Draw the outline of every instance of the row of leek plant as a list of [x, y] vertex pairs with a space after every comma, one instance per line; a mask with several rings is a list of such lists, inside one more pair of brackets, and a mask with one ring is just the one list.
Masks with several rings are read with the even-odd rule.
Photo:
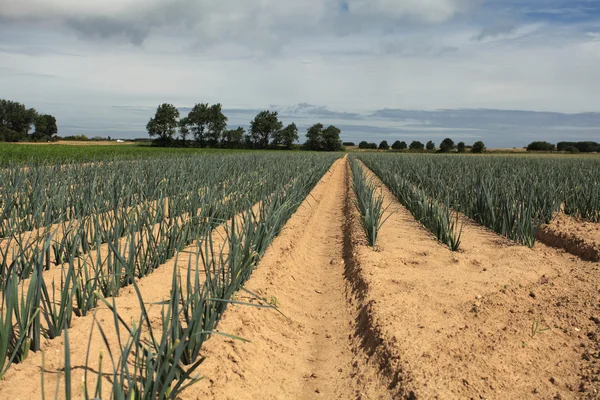
[[98, 162], [83, 164], [45, 164], [28, 167], [16, 166], [0, 170], [0, 222], [0, 239], [16, 232], [23, 232], [36, 229], [67, 220], [82, 218], [91, 215], [127, 210], [141, 203], [180, 196], [197, 192], [218, 180], [223, 184], [247, 171], [248, 166], [259, 175], [270, 170], [274, 163], [280, 165], [286, 160], [280, 155], [236, 154], [215, 154], [198, 157], [177, 157], [169, 159], [127, 160], [110, 162]]
[[[142, 399], [156, 399], [175, 398], [186, 388], [203, 378], [195, 372], [204, 360], [202, 353], [203, 346], [212, 335], [222, 335], [235, 339], [244, 340], [215, 329], [228, 305], [233, 303], [256, 307], [275, 308], [264, 299], [262, 304], [241, 302], [234, 299], [234, 294], [241, 289], [271, 242], [332, 162], [333, 158], [327, 157], [320, 163], [306, 170], [288, 186], [264, 198], [256, 211], [250, 207], [225, 226], [226, 239], [221, 247], [214, 244], [212, 231], [202, 231], [197, 241], [201, 244], [197, 253], [189, 255], [187, 270], [184, 276], [176, 266], [173, 272], [171, 294], [168, 301], [164, 302], [160, 324], [153, 325], [150, 320], [143, 297], [135, 281], [133, 285], [136, 291], [141, 312], [139, 322], [129, 323], [120, 317], [115, 303], [99, 298], [113, 311], [115, 328], [125, 330], [128, 334], [126, 340], [119, 344], [117, 349], [112, 350], [101, 323], [95, 324], [111, 358], [110, 381], [104, 378], [101, 365], [103, 356], [99, 355], [99, 367], [93, 383], [85, 374], [81, 398]], [[68, 338], [65, 334], [65, 398], [69, 399], [76, 396], [70, 375], [71, 363]], [[86, 356], [86, 371], [89, 371], [90, 355]], [[247, 290], [249, 295], [259, 297]]]
[[386, 156], [374, 157], [366, 155], [362, 158], [370, 165], [394, 171], [435, 198], [447, 199], [451, 207], [465, 214], [477, 222], [514, 241], [532, 247], [535, 243], [537, 231], [541, 225], [550, 222], [562, 205], [567, 214], [596, 220], [600, 204], [600, 178], [592, 172], [600, 166], [598, 160], [589, 158], [539, 157], [487, 157], [428, 155]]
[[437, 237], [440, 242], [446, 245], [453, 251], [458, 250], [461, 241], [462, 227], [457, 214], [452, 212], [448, 199], [441, 199], [437, 197], [432, 197], [428, 192], [417, 186], [398, 170], [394, 169], [383, 163], [378, 158], [361, 155], [358, 158], [377, 175], [403, 205], [410, 211], [417, 221], [421, 223]]
[[381, 191], [381, 187], [378, 191], [376, 186], [372, 180], [368, 180], [366, 176], [363, 168], [360, 162], [352, 158], [350, 163], [353, 180], [353, 187], [357, 200], [357, 206], [361, 215], [361, 222], [366, 234], [369, 243], [374, 249], [375, 247], [379, 230], [387, 218], [384, 219], [383, 216], [387, 209], [383, 205], [384, 200]]
[[[69, 326], [73, 315], [84, 316], [97, 305], [99, 295], [103, 298], [117, 296], [120, 289], [151, 273], [162, 264], [220, 223], [261, 200], [272, 197], [272, 187], [276, 186], [275, 192], [291, 185], [287, 174], [279, 171], [261, 179], [261, 185], [242, 180], [239, 186], [229, 185], [227, 191], [208, 192], [203, 208], [195, 208], [197, 214], [193, 217], [182, 219], [170, 218], [156, 223], [144, 223], [135, 231], [128, 232], [123, 239], [108, 240], [106, 256], [98, 252], [82, 255], [72, 254], [67, 264], [63, 265], [60, 284], [51, 283], [49, 289], [41, 272], [47, 267], [53, 237], [46, 238], [44, 244], [29, 261], [28, 269], [32, 271], [31, 278], [20, 285], [15, 262], [6, 270], [7, 278], [2, 286], [2, 305], [0, 319], [0, 374], [4, 374], [11, 363], [24, 360], [30, 350], [39, 351], [41, 336], [51, 339], [59, 335], [63, 329]], [[312, 171], [324, 168], [333, 160], [313, 156], [298, 159], [298, 164], [288, 169], [295, 171], [304, 170]], [[302, 182], [300, 178], [294, 177], [292, 185]]]
[[[217, 163], [216, 171], [208, 170], [202, 185], [203, 190], [194, 190], [154, 201], [140, 204], [132, 209], [119, 208], [109, 213], [96, 213], [77, 220], [66, 220], [49, 228], [30, 234], [15, 233], [0, 243], [0, 277], [5, 276], [4, 272], [15, 263], [20, 278], [27, 278], [31, 272], [29, 261], [36, 256], [45, 238], [52, 234], [53, 239], [48, 250], [52, 257], [46, 257], [47, 269], [53, 264], [62, 264], [68, 262], [71, 255], [80, 256], [98, 248], [99, 244], [103, 245], [134, 232], [139, 232], [142, 226], [158, 225], [170, 222], [175, 217], [198, 219], [198, 211], [207, 207], [215, 208], [214, 193], [219, 194], [227, 203], [241, 202], [245, 197], [260, 198], [265, 191], [272, 192], [284, 181], [290, 181], [305, 164], [307, 159], [303, 157], [292, 157], [285, 168], [282, 164], [283, 159], [281, 155], [269, 157], [270, 164], [260, 163], [242, 171], [222, 167]], [[229, 161], [237, 165], [249, 160], [245, 158], [230, 157]], [[277, 176], [277, 179], [264, 180], [266, 176]], [[222, 170], [226, 170], [232, 176], [224, 177]]]

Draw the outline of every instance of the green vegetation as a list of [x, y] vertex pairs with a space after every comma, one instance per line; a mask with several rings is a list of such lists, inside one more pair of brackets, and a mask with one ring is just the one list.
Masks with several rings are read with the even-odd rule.
[[387, 141], [385, 140], [384, 140], [379, 144], [378, 149], [383, 150], [387, 150], [389, 149], [389, 145]]
[[[462, 229], [456, 216], [452, 215], [448, 197], [438, 196], [432, 196], [430, 191], [418, 184], [414, 177], [407, 173], [405, 168], [418, 168], [424, 164], [418, 160], [425, 160], [422, 155], [371, 154], [360, 153], [357, 158], [364, 162], [386, 185], [404, 206], [412, 213], [416, 220], [420, 222], [436, 236], [440, 242], [446, 245], [453, 251], [459, 248]], [[440, 158], [436, 156], [433, 160]]]
[[[25, 141], [49, 141], [58, 131], [56, 120], [54, 116], [47, 114], [38, 114], [36, 110], [32, 108], [28, 109], [23, 104], [12, 101], [0, 99], [0, 141], [12, 142]], [[34, 131], [30, 136], [29, 132], [34, 126]]]
[[[169, 146], [211, 148], [246, 149], [282, 149], [291, 150], [299, 138], [297, 124], [292, 123], [284, 127], [276, 111], [262, 110], [250, 123], [250, 128], [247, 134], [243, 127], [230, 130], [226, 129], [228, 118], [223, 114], [221, 104], [210, 105], [205, 103], [195, 104], [186, 117], [180, 118], [179, 110], [173, 104], [163, 104], [158, 107], [154, 117], [150, 119], [146, 128], [150, 137], [155, 137], [154, 143], [162, 147]], [[342, 144], [340, 138], [341, 130], [334, 126], [330, 126], [326, 128], [318, 122], [307, 130], [307, 141], [304, 146], [305, 150], [322, 151], [342, 151]], [[180, 139], [175, 139], [178, 132]], [[193, 140], [187, 140], [191, 136]]]
[[[281, 153], [229, 153], [205, 154], [201, 157], [162, 157], [136, 160], [108, 158], [91, 163], [53, 164], [30, 164], [25, 167], [1, 169], [0, 174], [5, 183], [0, 194], [2, 253], [0, 257], [0, 293], [3, 305], [0, 314], [0, 371], [40, 350], [40, 337], [51, 339], [63, 334], [65, 342], [65, 366], [70, 365], [68, 329], [73, 318], [84, 317], [101, 302], [113, 311], [115, 329], [125, 334], [116, 351], [109, 351], [112, 381], [112, 396], [116, 398], [171, 398], [199, 378], [194, 372], [203, 360], [199, 350], [211, 335], [234, 294], [248, 278], [266, 248], [339, 154]], [[199, 249], [189, 256], [186, 277], [182, 279], [179, 269], [174, 270], [169, 303], [164, 305], [159, 328], [152, 325], [142, 295], [137, 286], [137, 280], [151, 274], [191, 244]], [[141, 312], [139, 320], [133, 324], [121, 318], [113, 300], [128, 285], [137, 293]], [[47, 282], [43, 270], [61, 268], [60, 282]], [[216, 228], [225, 230], [225, 245], [216, 245], [212, 239]], [[70, 369], [65, 368], [66, 398], [71, 398]], [[107, 328], [96, 321], [95, 327], [106, 341], [103, 330]], [[28, 286], [18, 285], [28, 278]]]
[[555, 149], [555, 145], [544, 141], [535, 141], [531, 143], [526, 147], [527, 151], [554, 151]]
[[357, 199], [357, 206], [361, 215], [361, 221], [370, 245], [375, 248], [378, 233], [385, 220], [383, 216], [386, 210], [383, 206], [383, 196], [381, 193], [381, 189], [377, 190], [374, 183], [366, 178], [362, 165], [358, 160], [352, 158], [350, 162], [353, 179], [353, 186]]
[[541, 224], [548, 223], [562, 206], [566, 214], [600, 222], [600, 176], [597, 172], [600, 168], [600, 159], [561, 157], [533, 157], [511, 156], [484, 157], [429, 155], [383, 155], [361, 154], [360, 158], [384, 180], [403, 203], [408, 202], [405, 192], [419, 190], [438, 203], [459, 211], [481, 224], [510, 239], [528, 246], [534, 245], [538, 228]]
[[402, 141], [395, 141], [392, 145], [392, 149], [395, 150], [405, 150], [407, 149], [407, 145], [406, 142]]

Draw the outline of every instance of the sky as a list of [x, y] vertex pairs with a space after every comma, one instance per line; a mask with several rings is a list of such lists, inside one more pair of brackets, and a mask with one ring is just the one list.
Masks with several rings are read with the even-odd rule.
[[145, 125], [160, 103], [173, 103], [185, 114], [195, 103], [222, 103], [231, 127], [244, 126], [262, 109], [278, 110], [284, 124], [296, 122], [302, 132], [316, 121], [341, 127], [343, 141], [419, 140], [439, 142], [446, 137], [469, 144], [481, 139], [489, 147], [521, 147], [534, 140], [600, 140], [600, 0], [161, 0], [0, 0], [0, 98], [17, 101], [57, 117], [60, 135], [82, 134], [118, 138], [146, 137]]

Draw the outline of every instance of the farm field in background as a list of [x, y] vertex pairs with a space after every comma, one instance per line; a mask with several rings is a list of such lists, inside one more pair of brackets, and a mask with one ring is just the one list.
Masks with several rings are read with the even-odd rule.
[[0, 398], [353, 398], [596, 398], [600, 389], [600, 158], [590, 156], [417, 154], [372, 152], [326, 153], [155, 148], [127, 144], [90, 146], [1, 144], [0, 173]]

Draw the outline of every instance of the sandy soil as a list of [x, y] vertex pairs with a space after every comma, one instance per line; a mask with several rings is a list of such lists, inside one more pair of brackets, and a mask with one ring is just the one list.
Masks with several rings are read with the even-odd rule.
[[553, 247], [561, 248], [570, 253], [578, 256], [585, 260], [596, 261], [600, 261], [600, 224], [579, 219], [563, 214], [559, 214], [550, 224], [542, 226], [538, 232], [537, 239]]
[[[181, 399], [386, 399], [397, 398], [416, 399], [555, 399], [600, 398], [600, 264], [538, 242], [533, 249], [518, 245], [465, 218], [460, 252], [450, 252], [407, 211], [369, 170], [382, 191], [390, 216], [380, 231], [375, 251], [367, 245], [354, 201], [347, 158], [336, 161], [273, 242], [245, 287], [278, 307], [281, 312], [240, 305], [230, 306], [219, 326], [219, 331], [249, 339], [249, 343], [213, 335], [202, 354], [208, 358], [199, 371], [208, 377], [187, 389]], [[24, 363], [12, 366], [0, 387], [0, 398], [40, 398], [41, 353], [32, 353]], [[81, 382], [93, 317], [74, 318], [70, 331], [74, 382]], [[168, 298], [174, 263], [173, 259], [139, 282], [146, 305]], [[45, 395], [53, 398], [57, 376], [63, 365], [63, 339], [44, 341], [46, 380]], [[558, 220], [552, 229], [597, 243], [597, 227], [567, 218]], [[139, 304], [132, 288], [124, 288], [116, 301], [120, 314], [128, 321], [139, 317]], [[111, 346], [117, 343], [110, 311], [100, 306], [95, 314], [106, 329]], [[97, 365], [97, 355], [104, 347], [97, 334], [90, 344], [91, 365]], [[152, 305], [150, 312], [153, 325], [159, 321], [160, 306]], [[241, 291], [236, 299], [249, 302], [259, 302]], [[80, 385], [74, 385], [78, 397], [81, 393]]]
[[282, 313], [244, 306], [229, 308], [219, 326], [219, 330], [248, 339], [251, 344], [215, 336], [208, 342], [206, 354], [207, 360], [201, 370], [210, 378], [190, 388], [183, 398], [248, 399], [267, 399], [356, 398], [375, 399], [392, 397], [386, 386], [377, 376], [377, 369], [365, 362], [367, 356], [359, 349], [360, 341], [355, 335], [354, 322], [358, 317], [358, 311], [344, 276], [345, 271], [343, 254], [344, 200], [346, 193], [346, 159], [337, 161], [290, 220], [283, 231], [274, 241], [246, 286], [249, 290], [277, 303]]
[[383, 193], [392, 215], [380, 231], [376, 253], [367, 246], [359, 224], [354, 222], [354, 247], [366, 291], [365, 296], [371, 299], [370, 317], [380, 329], [383, 344], [400, 362], [401, 383], [407, 392], [413, 391], [418, 398], [561, 398], [596, 397], [597, 383], [589, 383], [591, 353], [597, 348], [597, 319], [600, 313], [598, 300], [599, 264], [586, 262], [540, 244], [533, 249], [519, 246], [464, 218], [461, 252], [452, 253], [419, 224], [406, 209], [399, 204], [385, 187]]

